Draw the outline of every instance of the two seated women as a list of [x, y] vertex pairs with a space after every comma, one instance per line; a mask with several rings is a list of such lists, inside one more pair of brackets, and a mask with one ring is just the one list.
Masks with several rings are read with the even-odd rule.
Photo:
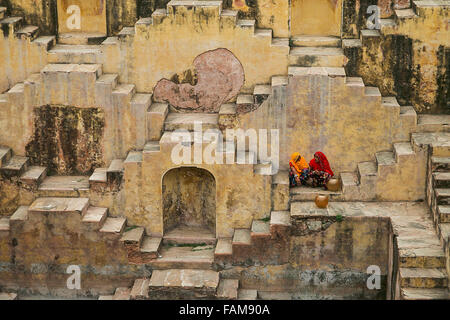
[[314, 158], [308, 164], [305, 159], [297, 152], [292, 154], [291, 159], [289, 163], [290, 167], [289, 174], [290, 186], [293, 187], [297, 186], [304, 185], [315, 187], [325, 187], [328, 182], [334, 175], [334, 174], [325, 155], [319, 151], [314, 154]]

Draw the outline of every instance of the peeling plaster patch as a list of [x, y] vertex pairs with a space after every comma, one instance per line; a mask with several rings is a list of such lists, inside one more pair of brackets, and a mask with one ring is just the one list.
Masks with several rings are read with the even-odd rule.
[[193, 68], [181, 73], [175, 74], [170, 80], [164, 79], [160, 80], [154, 89], [154, 100], [160, 102], [167, 102], [180, 111], [193, 112], [218, 112], [221, 105], [226, 102], [236, 97], [244, 83], [244, 70], [239, 60], [235, 57], [233, 53], [226, 49], [215, 49], [217, 50], [208, 51], [196, 57], [193, 64]]

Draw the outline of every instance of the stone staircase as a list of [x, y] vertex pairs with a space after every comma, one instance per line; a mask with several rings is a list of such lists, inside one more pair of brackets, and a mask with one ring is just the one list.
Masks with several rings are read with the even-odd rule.
[[4, 146], [0, 146], [0, 170], [2, 177], [6, 178], [10, 178], [17, 177], [24, 186], [28, 186], [32, 188], [36, 188], [46, 177], [47, 173], [47, 167], [35, 166], [30, 165], [30, 162], [28, 157], [13, 155], [13, 151], [8, 147]]
[[175, 269], [167, 269], [165, 270], [154, 270], [150, 279], [136, 279], [131, 288], [121, 287], [115, 290], [114, 295], [106, 296], [100, 296], [98, 300], [146, 300], [150, 299], [154, 300], [167, 299], [173, 300], [178, 299], [190, 299], [201, 300], [206, 299], [211, 300], [215, 299], [224, 300], [256, 300], [257, 296], [257, 290], [239, 289], [239, 280], [221, 278], [220, 273], [215, 271], [209, 270]]
[[344, 55], [344, 51], [341, 47], [341, 39], [337, 37], [315, 36], [297, 36], [290, 39], [289, 66], [308, 67], [343, 67], [347, 64], [348, 58]]
[[271, 263], [279, 264], [287, 261], [288, 257], [288, 251], [289, 246], [287, 242], [289, 237], [289, 231], [291, 226], [290, 215], [289, 211], [272, 211], [270, 217], [270, 221], [262, 220], [253, 220], [252, 225], [250, 229], [235, 229], [233, 237], [230, 239], [224, 238], [218, 239], [214, 254], [216, 263], [224, 265], [229, 263], [236, 264], [244, 264], [253, 261], [270, 264]]

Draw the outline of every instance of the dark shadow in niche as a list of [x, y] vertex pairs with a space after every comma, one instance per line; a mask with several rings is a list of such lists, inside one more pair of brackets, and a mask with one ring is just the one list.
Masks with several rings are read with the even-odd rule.
[[34, 109], [34, 129], [32, 137], [26, 147], [26, 155], [31, 159], [31, 163], [35, 165], [46, 166], [49, 170], [50, 174], [69, 175], [74, 174], [90, 174], [95, 168], [103, 166], [102, 145], [102, 141], [105, 122], [103, 109], [97, 108], [79, 108], [71, 106], [51, 105], [45, 105]]

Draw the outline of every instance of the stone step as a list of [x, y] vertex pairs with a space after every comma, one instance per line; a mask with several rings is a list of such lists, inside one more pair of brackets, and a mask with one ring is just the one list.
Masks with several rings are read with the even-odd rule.
[[233, 24], [234, 25], [236, 24], [239, 11], [235, 10], [225, 9], [223, 9], [220, 15], [221, 19], [226, 20]]
[[423, 248], [399, 248], [399, 263], [400, 267], [411, 268], [445, 268], [446, 259], [445, 254], [441, 246], [435, 245], [437, 246], [430, 246]]
[[338, 201], [343, 199], [343, 193], [338, 191], [338, 192], [326, 190], [322, 188], [317, 188], [302, 186], [298, 187], [290, 188], [290, 196], [291, 202], [314, 201], [317, 195], [329, 195], [329, 200], [333, 200]]
[[48, 51], [47, 58], [48, 56], [48, 63], [57, 63], [80, 64], [100, 64], [105, 62], [103, 53], [102, 49], [100, 45], [64, 45], [58, 44]]
[[6, 37], [13, 36], [15, 32], [19, 30], [22, 26], [25, 20], [21, 17], [7, 17], [0, 21], [0, 25], [4, 35], [8, 36]]
[[255, 20], [242, 19], [238, 19], [236, 23], [236, 27], [237, 26], [244, 29], [248, 29], [252, 31], [254, 33], [255, 26], [256, 22]]
[[239, 280], [233, 279], [221, 279], [219, 283], [219, 285], [217, 289], [217, 295], [216, 293], [217, 298], [221, 299], [230, 300], [235, 300], [238, 298], [238, 294]]
[[129, 152], [125, 161], [124, 160], [124, 165], [126, 165], [128, 163], [142, 163], [143, 159], [143, 155], [142, 151], [132, 151], [130, 152]]
[[265, 101], [268, 97], [268, 96], [272, 94], [272, 86], [270, 85], [269, 85], [260, 84], [256, 85], [253, 92], [254, 100], [256, 104], [260, 104]]
[[160, 151], [160, 148], [159, 141], [149, 141], [145, 144], [143, 152], [147, 153], [158, 152]]
[[89, 184], [106, 184], [108, 180], [107, 179], [107, 168], [96, 168], [93, 173], [89, 178]]
[[149, 297], [148, 290], [149, 292], [149, 287], [150, 279], [136, 279], [131, 290], [130, 295], [131, 300], [141, 300], [148, 299]]
[[238, 300], [256, 300], [257, 298], [257, 290], [249, 289], [239, 289], [238, 292]]
[[[403, 128], [409, 128], [409, 132], [413, 132], [417, 130], [417, 114], [413, 106], [400, 106], [400, 117], [401, 123]], [[408, 137], [409, 139], [409, 135], [408, 133]]]
[[402, 299], [405, 300], [448, 300], [450, 297], [447, 289], [435, 288], [402, 288], [401, 291]]
[[437, 188], [433, 190], [435, 191], [435, 193], [436, 201], [438, 205], [450, 205], [450, 187], [449, 189], [445, 188]]
[[427, 115], [418, 115], [418, 122], [417, 126], [418, 132], [450, 132], [450, 115], [444, 115], [446, 114], [438, 115], [431, 115], [425, 114]]
[[372, 87], [366, 86], [365, 89], [365, 96], [370, 97], [379, 97], [381, 100], [381, 92], [380, 92], [378, 87]]
[[243, 113], [248, 112], [254, 110], [255, 106], [255, 98], [253, 95], [249, 94], [240, 94], [237, 96], [236, 103], [236, 111], [239, 113]]
[[141, 254], [142, 254], [147, 258], [154, 258], [158, 257], [158, 253], [162, 242], [162, 238], [158, 237], [156, 237], [144, 236], [142, 242], [140, 249]]
[[219, 285], [220, 276], [218, 272], [210, 270], [180, 269], [170, 269], [166, 270], [154, 270], [150, 279], [149, 286], [149, 291], [152, 299], [202, 299], [215, 297], [217, 289]]
[[437, 207], [438, 213], [440, 218], [440, 222], [445, 223], [450, 223], [450, 205], [442, 205]]
[[434, 268], [430, 269], [420, 268], [399, 268], [400, 285], [403, 287], [426, 288], [442, 288], [447, 287], [448, 278], [445, 269], [440, 269]]
[[413, 9], [409, 8], [404, 8], [406, 9], [400, 9], [394, 10], [395, 12], [395, 19], [411, 19], [417, 17], [417, 16]]
[[299, 36], [296, 36], [291, 38], [290, 43], [291, 41], [292, 46], [299, 47], [340, 47], [341, 45], [341, 40], [339, 37], [325, 36], [303, 35]]
[[27, 40], [32, 41], [36, 39], [39, 35], [39, 27], [31, 25], [28, 25], [24, 26], [15, 32], [16, 37], [17, 37], [23, 40]]
[[218, 239], [215, 250], [215, 258], [224, 259], [222, 258], [227, 258], [231, 257], [233, 252], [232, 245], [232, 240], [230, 239], [220, 238], [222, 239]]
[[432, 164], [432, 172], [433, 172], [440, 171], [438, 172], [445, 171], [450, 171], [450, 157], [433, 157], [431, 158]]
[[377, 174], [377, 166], [375, 162], [369, 161], [370, 162], [366, 162], [358, 163], [358, 174], [360, 181], [361, 179], [361, 178], [369, 176], [376, 176]]
[[8, 147], [4, 146], [0, 146], [0, 167], [2, 167], [4, 165], [11, 159], [12, 155], [12, 149]]
[[165, 233], [163, 237], [163, 242], [166, 244], [204, 244], [213, 245], [216, 243], [216, 239], [215, 234], [208, 229], [204, 227], [190, 226], [179, 226], [174, 229], [170, 231]]
[[194, 131], [195, 123], [198, 123], [198, 127], [205, 131], [209, 129], [218, 129], [218, 124], [219, 114], [189, 113], [169, 113], [166, 118], [164, 124], [164, 130], [167, 131], [183, 130]]
[[380, 39], [381, 35], [380, 31], [375, 29], [371, 30], [367, 29], [364, 29], [360, 31], [360, 39], [363, 46], [365, 46], [369, 43], [368, 42], [374, 41], [378, 41]]
[[346, 77], [346, 85], [349, 86], [354, 87], [365, 88], [365, 85], [363, 79], [360, 77]]
[[2, 217], [4, 218], [0, 218], [0, 232], [9, 232], [10, 230], [10, 219], [7, 217]]
[[272, 76], [271, 81], [271, 83], [272, 87], [283, 86], [289, 85], [288, 84], [289, 81], [287, 76]]
[[270, 222], [270, 226], [283, 226], [287, 227], [291, 226], [290, 212], [288, 211], [272, 211], [271, 214]]
[[220, 16], [222, 8], [222, 1], [199, 1], [193, 0], [189, 1], [183, 0], [172, 0], [167, 3], [167, 10], [168, 14], [176, 16], [179, 15], [183, 16], [184, 13], [179, 13], [176, 7], [185, 7], [188, 9], [197, 11], [198, 10], [207, 8], [215, 12], [215, 16]]
[[15, 225], [20, 225], [27, 220], [28, 220], [28, 214], [29, 206], [19, 206], [19, 207], [13, 214], [10, 218], [10, 225], [14, 228]]
[[347, 49], [360, 48], [362, 47], [362, 43], [361, 39], [357, 38], [353, 38], [349, 39], [342, 39], [342, 47], [344, 50]]
[[450, 157], [450, 132], [435, 132], [433, 133], [411, 133], [411, 141], [415, 148], [417, 147], [430, 146], [432, 152], [431, 156], [442, 157]]
[[442, 245], [448, 249], [449, 244], [450, 240], [450, 223], [439, 223], [438, 226], [438, 233], [441, 240]]
[[56, 37], [54, 36], [41, 36], [32, 41], [32, 43], [44, 48], [48, 51], [49, 50], [56, 44]]
[[38, 192], [39, 196], [44, 197], [70, 197], [89, 196], [89, 176], [47, 176], [38, 187]]
[[87, 211], [89, 206], [89, 198], [65, 198], [47, 197], [45, 198], [39, 198], [34, 201], [29, 208], [28, 213], [31, 214], [45, 213], [62, 214], [76, 213], [83, 217]]
[[87, 210], [86, 214], [83, 217], [82, 222], [88, 226], [91, 230], [98, 230], [103, 226], [108, 214], [108, 208], [90, 206]]
[[47, 174], [47, 167], [34, 166], [30, 166], [27, 171], [26, 171], [21, 175], [20, 180], [24, 183], [30, 186], [38, 186], [45, 178]]
[[17, 295], [16, 293], [12, 293], [0, 292], [0, 301], [13, 300], [17, 300]]
[[401, 162], [410, 158], [415, 157], [415, 153], [410, 142], [401, 142], [399, 143], [395, 143], [393, 144], [395, 157], [396, 162], [400, 163]]
[[251, 228], [251, 237], [254, 238], [270, 238], [271, 234], [270, 230], [270, 226], [269, 222], [264, 221], [260, 220], [253, 220]]
[[255, 29], [254, 32], [254, 36], [257, 37], [270, 39], [271, 42], [272, 40], [273, 33], [272, 29]]
[[432, 173], [433, 181], [433, 187], [436, 188], [450, 188], [450, 172], [434, 172]]
[[128, 244], [132, 244], [140, 247], [145, 233], [145, 229], [142, 227], [127, 227], [124, 232], [120, 240], [122, 242], [127, 245]]
[[312, 67], [342, 67], [346, 65], [346, 58], [341, 48], [315, 47], [295, 47], [290, 49], [289, 56], [289, 66]]
[[103, 233], [117, 234], [121, 234], [125, 227], [126, 223], [126, 218], [117, 218], [107, 217], [105, 221], [102, 227], [101, 227], [99, 231]]
[[166, 103], [152, 103], [149, 108], [147, 112], [147, 139], [151, 141], [159, 141], [164, 131], [165, 123], [166, 118], [169, 112], [169, 105]]
[[107, 178], [108, 183], [112, 183], [116, 182], [119, 183], [124, 171], [124, 160], [120, 159], [115, 159], [113, 160], [112, 160], [106, 172]]
[[7, 177], [17, 176], [21, 176], [28, 168], [29, 163], [29, 159], [30, 158], [21, 156], [13, 155], [0, 169], [3, 175]]
[[112, 300], [130, 300], [131, 298], [131, 289], [126, 287], [120, 287], [116, 289]]
[[258, 298], [262, 300], [292, 300], [292, 294], [288, 292], [268, 291], [258, 291], [257, 294]]
[[147, 263], [147, 264], [152, 266], [153, 269], [208, 269], [212, 268], [214, 261], [214, 246], [210, 245], [185, 246], [179, 246], [163, 245], [160, 250], [158, 258]]
[[2, 18], [3, 20], [6, 14], [7, 8], [5, 7], [0, 7], [0, 21]]
[[58, 36], [58, 44], [75, 45], [91, 45], [100, 44], [107, 38], [106, 34], [100, 33], [95, 33], [75, 32], [71, 32], [67, 33], [60, 33]]
[[238, 245], [239, 246], [243, 245], [247, 246], [251, 245], [252, 242], [251, 237], [251, 231], [248, 229], [235, 229], [234, 236], [233, 235], [232, 245], [234, 246]]
[[375, 154], [376, 158], [377, 166], [379, 171], [383, 166], [392, 166], [396, 164], [395, 157], [394, 153], [392, 152], [386, 151], [388, 152], [378, 152]]
[[341, 179], [342, 193], [345, 195], [352, 194], [356, 194], [358, 191], [359, 180], [357, 174], [353, 172], [344, 172], [340, 174]]
[[114, 298], [114, 296], [112, 295], [100, 295], [98, 298], [98, 300], [113, 300]]

